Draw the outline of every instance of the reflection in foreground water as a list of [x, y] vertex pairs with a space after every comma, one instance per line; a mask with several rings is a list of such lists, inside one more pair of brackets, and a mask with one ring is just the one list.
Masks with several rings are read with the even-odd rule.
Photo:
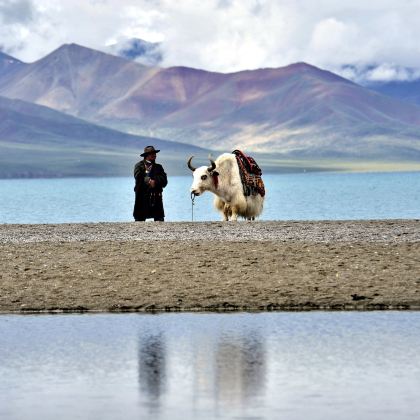
[[201, 419], [220, 418], [349, 419], [413, 419], [419, 417], [420, 361], [420, 312], [313, 312], [305, 313], [219, 314], [169, 314], [155, 315], [123, 314], [34, 316], [0, 315], [1, 344], [0, 349], [0, 418], [11, 419], [137, 419], [142, 418]]
[[166, 389], [164, 387], [166, 379], [166, 363], [164, 337], [161, 332], [160, 334], [143, 335], [140, 340], [139, 357], [139, 381], [141, 385], [141, 391], [146, 394], [150, 402], [150, 406], [158, 409], [160, 397]]

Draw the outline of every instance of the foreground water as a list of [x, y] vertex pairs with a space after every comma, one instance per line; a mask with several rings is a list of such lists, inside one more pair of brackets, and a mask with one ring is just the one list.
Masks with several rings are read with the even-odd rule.
[[[390, 219], [394, 218], [411, 219], [420, 217], [420, 172], [407, 172], [403, 173], [316, 173], [264, 175], [267, 193], [262, 220], [321, 220]], [[132, 220], [132, 211], [134, 199], [133, 178], [77, 178], [75, 179], [52, 179], [0, 180], [0, 223], [57, 223], [80, 222], [122, 222]], [[191, 176], [174, 176], [169, 178], [169, 183], [164, 193], [164, 202], [167, 221], [192, 221], [192, 210], [189, 189], [192, 180]], [[194, 213], [194, 220], [199, 221], [220, 220], [220, 216], [214, 211], [212, 204], [213, 197], [209, 192], [195, 200]]]
[[141, 418], [166, 419], [262, 418], [307, 419], [418, 419], [420, 412], [418, 393], [420, 386], [420, 312], [313, 312], [303, 313], [114, 315], [48, 315], [30, 316], [0, 315], [1, 344], [0, 349], [0, 418], [13, 419], [137, 419]]

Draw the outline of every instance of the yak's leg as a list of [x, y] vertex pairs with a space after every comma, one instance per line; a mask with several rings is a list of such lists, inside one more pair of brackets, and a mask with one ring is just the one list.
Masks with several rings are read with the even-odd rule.
[[218, 211], [222, 213], [223, 217], [222, 219], [223, 221], [227, 221], [228, 219], [228, 217], [226, 213], [226, 204], [223, 200], [216, 196], [214, 202], [215, 207]]
[[238, 208], [236, 206], [232, 206], [231, 209], [231, 219], [229, 220], [233, 221], [237, 221], [238, 215]]
[[223, 221], [228, 221], [230, 216], [232, 215], [232, 210], [230, 206], [230, 205], [225, 203], [224, 209], [223, 211], [224, 217]]

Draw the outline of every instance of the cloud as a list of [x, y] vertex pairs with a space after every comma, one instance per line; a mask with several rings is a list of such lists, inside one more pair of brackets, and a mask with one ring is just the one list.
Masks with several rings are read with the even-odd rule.
[[[140, 38], [150, 42], [162, 42], [165, 66], [182, 65], [216, 71], [227, 72], [264, 67], [277, 67], [300, 61], [305, 61], [325, 69], [342, 72], [346, 65], [361, 70], [372, 64], [416, 68], [420, 68], [420, 26], [417, 21], [420, 0], [401, 0], [395, 8], [395, 0], [344, 0], [339, 2], [335, 0], [204, 0], [84, 0], [0, 0], [0, 38], [5, 51], [24, 61], [33, 61], [47, 54], [64, 43], [76, 43], [89, 47], [99, 49], [127, 38]], [[401, 71], [392, 73], [384, 68], [372, 73], [371, 77], [394, 77], [403, 77]]]
[[147, 66], [159, 66], [161, 63], [163, 58], [161, 50], [161, 43], [150, 43], [139, 39], [133, 38], [128, 39], [124, 38], [121, 41], [111, 44], [106, 48], [104, 52], [108, 52], [110, 54], [116, 55], [130, 59]]
[[387, 63], [378, 66], [373, 69], [367, 73], [366, 78], [367, 80], [379, 82], [394, 80], [401, 81], [410, 81], [419, 77], [420, 72], [411, 71], [410, 69], [406, 68], [401, 68], [397, 66], [393, 66]]
[[[139, 1], [127, 0], [0, 0], [0, 38], [4, 51], [26, 62], [32, 62], [44, 56], [65, 43], [76, 43], [93, 48], [100, 49], [124, 37], [150, 38], [158, 34], [153, 34], [152, 21], [159, 12], [155, 10], [156, 3], [149, 0]], [[30, 14], [25, 13], [25, 5]]]
[[412, 81], [420, 79], [420, 68], [414, 68], [398, 66], [394, 63], [384, 63], [380, 64], [374, 64], [366, 66], [344, 66], [340, 69], [336, 71], [344, 77], [355, 81], [359, 83], [369, 85], [373, 84], [393, 81], [406, 82]]
[[0, 3], [0, 20], [3, 25], [25, 24], [29, 22], [33, 19], [34, 15], [34, 9], [31, 1], [27, 0], [2, 0]]
[[24, 37], [35, 18], [36, 12], [30, 0], [0, 0], [0, 50], [12, 54], [24, 47]]

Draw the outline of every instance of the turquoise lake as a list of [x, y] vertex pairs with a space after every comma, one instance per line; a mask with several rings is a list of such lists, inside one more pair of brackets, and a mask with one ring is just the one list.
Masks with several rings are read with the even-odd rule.
[[[387, 219], [398, 218], [407, 219], [420, 218], [420, 172], [404, 172], [402, 173], [324, 173], [270, 174], [263, 177], [267, 192], [264, 211], [260, 220], [334, 220]], [[66, 178], [64, 179], [28, 179], [0, 180], [0, 223], [59, 223], [82, 222], [124, 222], [132, 220], [132, 210], [134, 201], [133, 178]], [[164, 193], [164, 203], [167, 221], [192, 221], [192, 208], [189, 190], [192, 180], [192, 176], [172, 176]], [[206, 192], [203, 196], [196, 198], [193, 217], [195, 221], [209, 221], [220, 220], [220, 215], [212, 208], [213, 195]]]

